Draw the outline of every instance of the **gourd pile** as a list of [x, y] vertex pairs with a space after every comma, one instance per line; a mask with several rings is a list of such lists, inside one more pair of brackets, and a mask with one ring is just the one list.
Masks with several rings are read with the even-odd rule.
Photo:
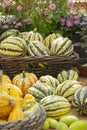
[[46, 75], [42, 76], [38, 79], [37, 76], [33, 73], [25, 72], [23, 71], [22, 73], [15, 75], [12, 80], [7, 75], [3, 74], [2, 73], [2, 78], [0, 86], [0, 122], [10, 121], [19, 120], [26, 118], [26, 116], [33, 116], [33, 114], [39, 112], [39, 103], [45, 109], [47, 117], [48, 117], [59, 120], [62, 117], [69, 113], [71, 109], [71, 107], [73, 107], [77, 110], [79, 114], [83, 114], [87, 115], [87, 87], [83, 87], [80, 82], [78, 73], [74, 70], [70, 70], [66, 71], [65, 70], [58, 74], [56, 78], [50, 75]]
[[0, 37], [0, 55], [9, 56], [34, 56], [49, 55], [54, 56], [52, 55], [64, 56], [68, 56], [72, 54], [74, 50], [72, 42], [68, 37], [64, 37], [59, 34], [57, 34], [53, 33], [49, 35], [45, 38], [43, 38], [41, 34], [38, 33], [36, 29], [33, 30], [29, 32], [18, 32], [20, 31], [13, 29], [12, 29], [5, 31]]

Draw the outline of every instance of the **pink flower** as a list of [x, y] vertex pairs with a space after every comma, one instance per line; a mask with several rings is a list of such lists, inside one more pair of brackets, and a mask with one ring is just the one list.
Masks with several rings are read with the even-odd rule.
[[81, 15], [79, 14], [74, 16], [73, 15], [74, 20], [79, 20], [81, 17]]
[[22, 24], [23, 23], [19, 22], [15, 25], [18, 26], [22, 26]]
[[7, 7], [9, 3], [8, 4], [8, 0], [3, 0], [2, 6], [6, 8]]
[[8, 29], [8, 24], [7, 26], [6, 24], [1, 27], [4, 29]]
[[62, 26], [63, 25], [64, 26], [66, 21], [65, 18], [60, 18], [60, 22]]
[[73, 7], [73, 0], [68, 0], [67, 5], [68, 8], [72, 9]]
[[73, 21], [71, 20], [66, 20], [66, 26], [68, 27], [72, 27], [73, 25]]
[[64, 26], [66, 24], [62, 22], [61, 21], [61, 25]]
[[48, 15], [48, 11], [46, 11], [48, 10], [44, 11], [44, 16], [47, 16]]
[[19, 21], [17, 24], [16, 22], [15, 28], [21, 27], [22, 25], [21, 21], [20, 23]]
[[14, 19], [13, 24], [16, 24], [16, 21]]
[[21, 22], [28, 23], [32, 23], [33, 22], [32, 19], [25, 19]]
[[22, 11], [23, 8], [20, 4], [18, 7], [17, 5], [17, 10], [20, 11]]
[[41, 8], [40, 7], [36, 7], [36, 12], [41, 12]]
[[54, 3], [51, 3], [49, 6], [50, 10], [55, 10], [56, 6]]
[[65, 23], [65, 18], [60, 18], [60, 22], [63, 23]]

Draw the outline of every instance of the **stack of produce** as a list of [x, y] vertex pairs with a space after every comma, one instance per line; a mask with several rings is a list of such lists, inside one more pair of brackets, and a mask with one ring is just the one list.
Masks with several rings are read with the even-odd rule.
[[42, 127], [42, 130], [49, 130], [49, 128], [55, 130], [53, 129], [58, 130], [87, 130], [87, 122], [84, 120], [80, 120], [77, 116], [71, 115], [67, 115], [63, 117], [61, 117], [59, 121], [55, 119], [51, 118], [47, 118], [44, 123]]
[[[31, 108], [33, 109], [29, 110], [30, 113], [32, 110], [32, 115], [34, 111], [34, 110], [33, 105], [36, 110], [36, 107], [34, 106], [36, 104], [35, 96], [34, 98], [33, 95], [27, 93], [28, 88], [32, 86], [32, 84], [33, 84], [38, 80], [35, 74], [34, 73], [30, 73], [26, 72], [27, 73], [22, 72], [24, 73], [19, 74], [14, 77], [12, 81], [11, 81], [10, 77], [4, 74], [1, 75], [1, 79], [2, 79], [0, 83], [1, 83], [0, 86], [0, 105], [1, 103], [0, 108], [0, 118], [1, 122], [6, 121], [8, 121], [21, 120], [25, 118], [25, 114], [26, 112], [28, 117], [28, 113], [26, 111], [27, 109], [26, 108], [30, 109]], [[37, 111], [38, 113], [40, 108], [39, 104], [37, 104]]]
[[65, 38], [59, 34], [54, 34], [56, 33], [51, 34], [44, 39], [40, 33], [38, 33], [36, 29], [33, 30], [29, 32], [22, 32], [22, 33], [17, 30], [13, 29], [9, 30], [8, 30], [1, 35], [0, 38], [0, 55], [9, 56], [27, 56], [25, 55], [32, 56], [49, 55], [68, 56], [70, 56], [73, 52], [74, 50], [72, 42], [68, 37], [65, 37]]
[[[22, 120], [28, 116], [31, 117], [41, 111], [41, 106], [43, 107], [46, 113], [47, 119], [44, 124], [42, 129], [44, 130], [44, 127], [56, 128], [56, 130], [62, 126], [63, 127], [69, 128], [68, 127], [72, 130], [78, 130], [79, 126], [79, 123], [82, 124], [82, 130], [85, 130], [87, 122], [86, 123], [83, 121], [80, 122], [78, 118], [77, 118], [72, 115], [68, 117], [65, 116], [67, 115], [71, 115], [69, 114], [72, 106], [73, 107], [74, 107], [76, 111], [80, 114], [84, 114], [87, 115], [87, 109], [86, 111], [87, 106], [86, 99], [87, 91], [87, 87], [82, 87], [82, 84], [81, 86], [80, 81], [76, 81], [79, 79], [79, 75], [77, 76], [76, 72], [73, 70], [67, 70], [69, 71], [64, 71], [59, 74], [59, 76], [62, 76], [62, 73], [65, 73], [65, 79], [63, 74], [63, 78], [64, 80], [65, 81], [61, 80], [62, 82], [63, 83], [59, 83], [58, 79], [50, 75], [44, 75], [42, 76], [38, 79], [36, 75], [33, 73], [24, 72], [16, 75], [15, 76], [12, 80], [6, 75], [2, 74], [2, 83], [0, 86], [0, 121], [2, 122], [18, 120]], [[75, 79], [73, 80], [69, 80], [69, 78], [73, 78], [72, 77]], [[75, 120], [77, 122], [76, 125], [74, 124]], [[78, 128], [76, 127], [77, 125], [78, 123]], [[61, 79], [63, 79], [62, 78], [58, 78]], [[52, 124], [53, 121], [54, 124]], [[47, 126], [44, 125], [47, 124]], [[62, 124], [60, 123], [63, 122]], [[52, 118], [52, 122], [51, 121]]]

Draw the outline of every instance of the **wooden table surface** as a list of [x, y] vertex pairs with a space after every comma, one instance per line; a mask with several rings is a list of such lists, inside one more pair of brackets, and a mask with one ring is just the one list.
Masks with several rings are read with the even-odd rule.
[[[83, 116], [78, 114], [75, 110], [76, 109], [71, 109], [70, 113], [68, 114], [72, 114], [77, 116], [80, 120], [84, 120], [87, 121], [87, 116]], [[80, 77], [81, 84], [84, 86], [82, 87], [87, 86], [87, 77]], [[50, 129], [48, 130], [52, 130], [54, 129]]]

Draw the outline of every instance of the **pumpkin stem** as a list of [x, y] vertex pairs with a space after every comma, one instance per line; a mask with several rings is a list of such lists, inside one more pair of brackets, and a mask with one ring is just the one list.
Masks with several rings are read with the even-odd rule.
[[23, 78], [25, 78], [26, 77], [25, 72], [26, 71], [21, 72], [23, 73]]
[[3, 72], [4, 71], [0, 70], [0, 85], [2, 85], [2, 76]]
[[36, 33], [37, 32], [37, 28], [34, 28], [33, 32]]

